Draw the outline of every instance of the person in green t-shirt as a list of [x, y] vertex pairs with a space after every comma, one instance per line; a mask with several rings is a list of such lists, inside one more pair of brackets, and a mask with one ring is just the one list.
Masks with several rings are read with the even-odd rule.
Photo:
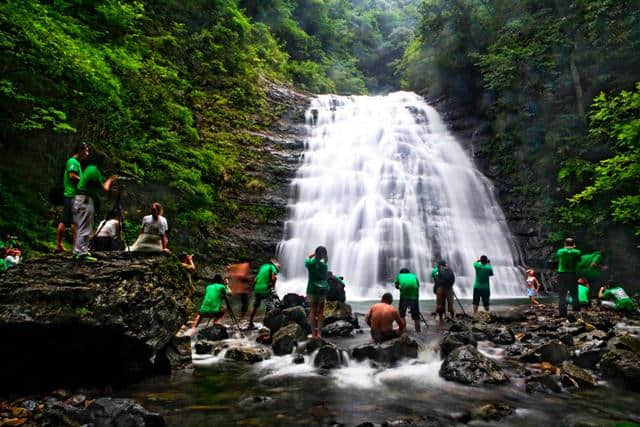
[[280, 269], [280, 265], [276, 259], [272, 258], [269, 262], [262, 265], [259, 269], [254, 281], [254, 305], [249, 320], [249, 328], [254, 328], [253, 320], [259, 307], [260, 307], [262, 300], [266, 299], [275, 287], [276, 280]]
[[207, 285], [202, 303], [193, 325], [192, 332], [195, 332], [203, 317], [212, 318], [214, 324], [225, 315], [225, 310], [221, 302], [226, 299], [227, 295], [231, 295], [230, 291], [227, 288], [221, 275], [217, 274], [216, 273], [211, 284]]
[[635, 305], [633, 301], [622, 287], [618, 285], [617, 286], [613, 280], [608, 280], [604, 287], [601, 287], [598, 294], [598, 297], [601, 302], [602, 307], [617, 311], [632, 312], [636, 310]]
[[63, 240], [65, 228], [71, 226], [72, 228], [73, 240], [75, 243], [76, 233], [76, 228], [73, 219], [73, 200], [76, 194], [77, 185], [82, 175], [82, 169], [80, 161], [87, 158], [89, 154], [89, 148], [86, 143], [80, 142], [75, 146], [73, 154], [66, 162], [63, 178], [64, 193], [63, 196], [63, 216], [57, 227], [57, 237], [55, 253], [66, 252], [63, 244]]
[[93, 261], [97, 260], [89, 255], [89, 243], [91, 234], [93, 230], [93, 224], [95, 209], [95, 201], [101, 191], [108, 192], [112, 184], [118, 178], [115, 176], [105, 179], [97, 166], [93, 164], [85, 169], [78, 184], [73, 206], [74, 210], [74, 222], [77, 228], [77, 235], [73, 251], [75, 260]]
[[434, 283], [434, 286], [433, 290], [436, 295], [436, 313], [439, 318], [439, 325], [441, 329], [444, 325], [445, 308], [449, 312], [451, 320], [455, 320], [455, 311], [453, 305], [454, 294], [453, 287], [455, 280], [455, 275], [444, 260], [440, 260], [437, 266], [432, 269], [431, 276]]
[[308, 271], [308, 283], [306, 292], [310, 310], [309, 318], [311, 327], [312, 337], [319, 338], [321, 334], [324, 312], [324, 307], [329, 287], [328, 280], [328, 254], [325, 247], [319, 246], [305, 261], [305, 266]]
[[489, 311], [490, 303], [490, 277], [494, 275], [490, 261], [486, 255], [482, 255], [478, 261], [474, 262], [473, 266], [475, 270], [475, 279], [473, 287], [473, 302], [472, 300], [473, 315], [475, 316], [477, 312], [480, 299], [482, 300], [485, 311]]
[[419, 304], [419, 281], [416, 275], [410, 272], [410, 270], [406, 268], [402, 268], [394, 281], [394, 285], [400, 292], [399, 312], [401, 317], [405, 320], [407, 309], [410, 309], [416, 332], [421, 332]]
[[[578, 305], [582, 308], [586, 308], [590, 307], [590, 297], [589, 299], [590, 286], [589, 282], [584, 278], [578, 278]], [[573, 305], [573, 300], [571, 296], [567, 296], [567, 303]]]
[[596, 286], [602, 278], [602, 272], [608, 268], [607, 266], [603, 265], [603, 257], [605, 253], [605, 249], [601, 249], [592, 253], [582, 255], [580, 260], [577, 266], [576, 271], [578, 278], [583, 278], [589, 281], [591, 285]]
[[557, 251], [558, 265], [558, 281], [559, 299], [558, 304], [560, 317], [567, 317], [567, 292], [571, 295], [573, 304], [573, 311], [579, 312], [577, 275], [576, 270], [581, 258], [581, 254], [580, 250], [576, 249], [576, 245], [573, 238], [567, 238], [564, 243], [564, 247]]

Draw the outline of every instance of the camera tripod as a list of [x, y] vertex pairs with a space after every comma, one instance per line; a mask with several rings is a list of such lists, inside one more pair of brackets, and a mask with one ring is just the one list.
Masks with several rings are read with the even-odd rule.
[[121, 199], [122, 187], [119, 187], [117, 190], [116, 200], [113, 207], [109, 213], [105, 218], [96, 232], [89, 241], [88, 246], [91, 249], [93, 245], [96, 238], [109, 219], [115, 219], [119, 222], [120, 228], [120, 236], [118, 236], [120, 240], [124, 246], [125, 250], [130, 253], [130, 249], [127, 244], [124, 220], [122, 212]]

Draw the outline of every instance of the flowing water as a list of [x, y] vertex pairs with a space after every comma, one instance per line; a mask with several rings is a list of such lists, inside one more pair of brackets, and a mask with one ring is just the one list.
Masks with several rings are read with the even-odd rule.
[[280, 293], [305, 291], [306, 273], [303, 259], [321, 244], [328, 249], [330, 270], [346, 278], [348, 299], [377, 298], [403, 266], [415, 272], [423, 283], [430, 280], [430, 271], [439, 259], [445, 259], [456, 273], [456, 293], [461, 296], [470, 296], [474, 275], [472, 264], [483, 254], [488, 255], [494, 268], [492, 295], [498, 297], [521, 296], [523, 292], [519, 253], [506, 224], [504, 215], [495, 199], [491, 182], [478, 171], [469, 156], [447, 129], [438, 113], [414, 93], [399, 92], [384, 96], [358, 96], [344, 97], [325, 95], [315, 98], [307, 112], [308, 137], [302, 162], [291, 187], [290, 219], [285, 223], [283, 239], [277, 250], [283, 267], [278, 286]]

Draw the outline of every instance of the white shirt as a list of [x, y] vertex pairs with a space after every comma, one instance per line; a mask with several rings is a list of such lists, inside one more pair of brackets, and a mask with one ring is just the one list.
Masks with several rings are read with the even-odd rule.
[[117, 237], [117, 227], [118, 221], [114, 219], [111, 219], [105, 223], [104, 219], [98, 226], [99, 234], [98, 232], [98, 237], [110, 237], [112, 238]]
[[144, 233], [152, 234], [162, 236], [168, 231], [168, 224], [166, 218], [162, 216], [158, 216], [158, 220], [154, 220], [152, 215], [148, 215], [143, 218], [142, 223], [142, 229]]

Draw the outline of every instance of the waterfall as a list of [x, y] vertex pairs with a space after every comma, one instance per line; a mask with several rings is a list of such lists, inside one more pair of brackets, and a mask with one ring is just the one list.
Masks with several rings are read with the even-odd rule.
[[477, 170], [469, 156], [448, 130], [437, 112], [414, 93], [398, 92], [385, 96], [356, 96], [346, 97], [323, 95], [315, 98], [306, 114], [308, 134], [301, 164], [291, 185], [290, 212], [278, 250], [282, 270], [277, 287], [280, 293], [292, 292], [305, 293], [307, 275], [303, 260], [319, 245], [327, 246], [329, 257], [329, 270], [345, 278], [348, 299], [378, 299], [383, 291], [393, 290], [392, 281], [402, 266], [416, 273], [421, 283], [421, 299], [433, 298], [430, 272], [439, 259], [446, 260], [456, 275], [455, 291], [460, 296], [471, 297], [474, 277], [473, 262], [485, 253], [493, 264], [492, 297], [522, 296], [524, 292], [522, 272], [518, 269], [519, 253], [507, 227], [504, 215], [495, 199], [492, 183]]

